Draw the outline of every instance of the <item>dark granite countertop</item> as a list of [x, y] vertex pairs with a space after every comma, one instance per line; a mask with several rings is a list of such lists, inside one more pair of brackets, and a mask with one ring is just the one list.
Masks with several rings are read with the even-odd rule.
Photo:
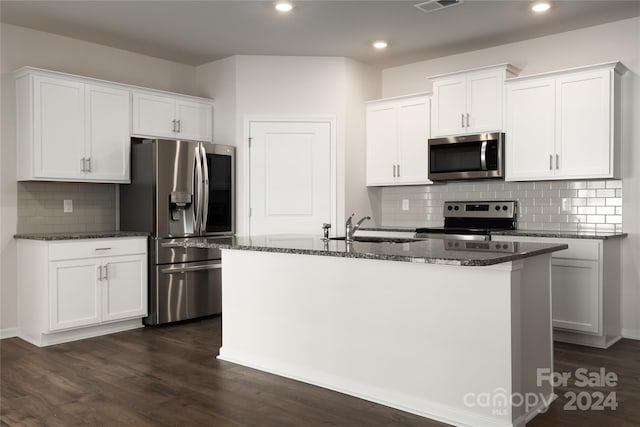
[[67, 232], [45, 233], [18, 233], [13, 236], [17, 239], [42, 240], [48, 241], [65, 240], [93, 239], [106, 238], [127, 237], [142, 236], [148, 236], [148, 233], [144, 232], [118, 231], [98, 231], [94, 232]]
[[567, 244], [551, 244], [520, 242], [477, 242], [441, 239], [427, 239], [405, 243], [382, 243], [354, 242], [347, 245], [344, 241], [334, 240], [324, 242], [320, 236], [298, 235], [271, 235], [267, 236], [212, 238], [194, 238], [185, 243], [186, 247], [231, 249], [311, 255], [358, 258], [394, 261], [452, 265], [467, 266], [487, 266], [521, 259], [568, 248]]
[[379, 227], [360, 227], [359, 230], [364, 231], [371, 231], [392, 232], [414, 232], [415, 234], [416, 228], [414, 227], [410, 227], [390, 226], [383, 226]]
[[562, 238], [596, 239], [604, 240], [614, 238], [622, 238], [627, 236], [627, 233], [613, 232], [581, 231], [571, 231], [539, 230], [533, 230], [519, 229], [517, 230], [499, 231], [491, 232], [491, 235], [521, 236], [528, 237], [539, 237]]

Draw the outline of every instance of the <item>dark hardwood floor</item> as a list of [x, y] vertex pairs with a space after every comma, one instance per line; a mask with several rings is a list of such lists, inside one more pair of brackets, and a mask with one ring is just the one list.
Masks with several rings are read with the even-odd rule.
[[[440, 423], [338, 393], [218, 360], [216, 356], [221, 342], [221, 322], [219, 316], [197, 321], [157, 328], [148, 328], [44, 348], [37, 348], [17, 338], [1, 340], [0, 345], [1, 393], [0, 406], [0, 425], [5, 426], [238, 426], [445, 426]], [[565, 344], [556, 344], [556, 371], [573, 371], [581, 366], [594, 371], [603, 367], [618, 374], [618, 386], [597, 388], [603, 392], [616, 391], [619, 407], [614, 411], [569, 411], [562, 409], [568, 400], [562, 395], [569, 391], [585, 391], [572, 385], [555, 389], [560, 396], [547, 413], [538, 416], [527, 426], [625, 426], [640, 426], [640, 341], [623, 340], [606, 351]]]

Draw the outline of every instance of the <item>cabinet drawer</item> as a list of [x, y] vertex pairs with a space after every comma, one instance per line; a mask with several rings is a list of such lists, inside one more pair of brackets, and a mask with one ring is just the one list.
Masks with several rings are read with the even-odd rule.
[[49, 244], [49, 260], [58, 260], [84, 258], [98, 257], [145, 253], [147, 250], [147, 239], [144, 237], [134, 238], [89, 239], [72, 241], [56, 242]]
[[597, 240], [562, 238], [534, 237], [516, 236], [492, 236], [492, 240], [501, 241], [519, 241], [564, 244], [568, 244], [569, 248], [558, 252], [553, 252], [552, 257], [556, 258], [581, 259], [586, 260], [599, 260], [600, 249], [602, 242]]

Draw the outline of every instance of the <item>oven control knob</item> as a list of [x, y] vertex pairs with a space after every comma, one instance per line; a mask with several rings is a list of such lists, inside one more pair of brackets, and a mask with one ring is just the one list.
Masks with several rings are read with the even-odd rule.
[[495, 208], [496, 211], [499, 211], [500, 210], [500, 206], [498, 205], [496, 205]]
[[508, 207], [505, 205], [503, 205], [502, 208], [504, 211], [508, 210]]
[[459, 206], [456, 205], [454, 208], [455, 211], [458, 211], [459, 210]]
[[452, 210], [452, 206], [450, 205], [446, 208], [450, 211]]

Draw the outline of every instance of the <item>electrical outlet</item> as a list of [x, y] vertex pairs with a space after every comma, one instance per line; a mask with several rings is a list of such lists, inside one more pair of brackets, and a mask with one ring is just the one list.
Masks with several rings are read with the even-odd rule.
[[72, 213], [73, 211], [73, 200], [65, 199], [63, 203], [63, 212], [66, 213]]
[[567, 212], [571, 212], [572, 208], [572, 203], [570, 198], [563, 198], [562, 201], [561, 211], [567, 213]]
[[408, 211], [409, 209], [409, 199], [403, 199], [402, 202], [402, 210], [404, 211]]

